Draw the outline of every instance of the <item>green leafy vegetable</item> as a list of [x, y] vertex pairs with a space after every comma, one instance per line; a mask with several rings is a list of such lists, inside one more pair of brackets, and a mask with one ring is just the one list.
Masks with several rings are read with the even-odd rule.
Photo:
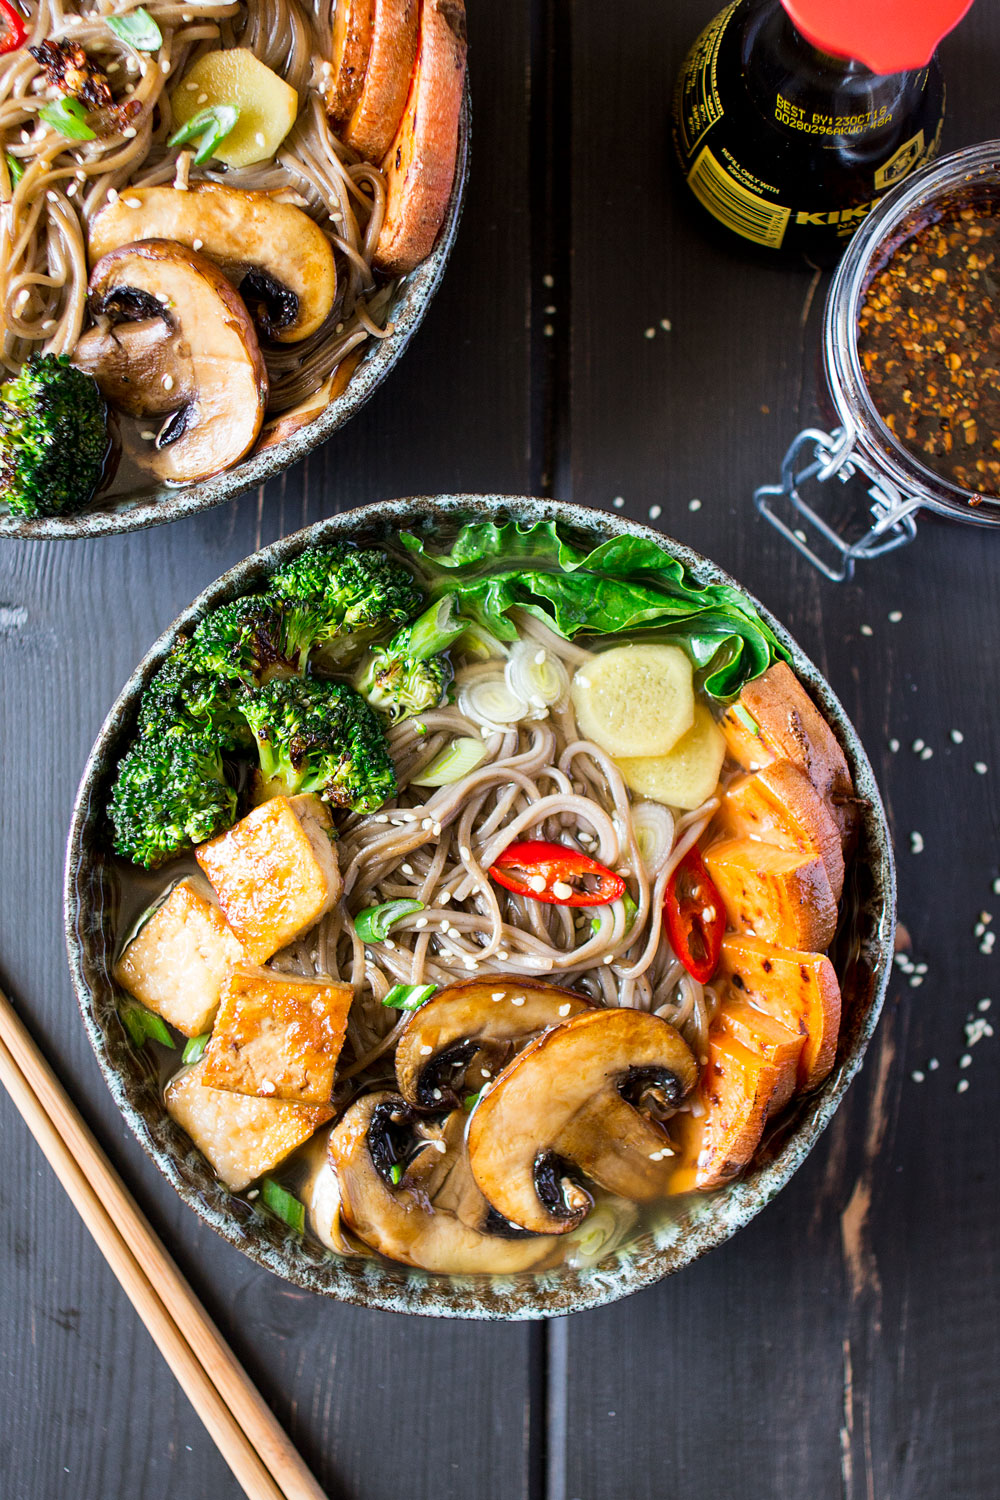
[[123, 42], [137, 51], [152, 52], [156, 51], [163, 45], [163, 38], [158, 24], [145, 8], [140, 7], [130, 13], [105, 17], [108, 28]]
[[204, 1053], [211, 1036], [211, 1032], [206, 1032], [188, 1040], [183, 1050], [182, 1059], [183, 1064], [192, 1064], [200, 1060]]
[[26, 170], [22, 161], [9, 153], [6, 153], [6, 163], [11, 184], [14, 188], [22, 179]]
[[437, 986], [432, 984], [418, 985], [397, 984], [390, 989], [382, 1001], [383, 1006], [408, 1011], [415, 1011], [428, 1001], [436, 991]]
[[267, 1208], [299, 1234], [303, 1233], [305, 1226], [305, 1208], [301, 1201], [285, 1189], [271, 1177], [263, 1177], [261, 1184], [261, 1198]]
[[659, 544], [629, 535], [610, 539], [587, 552], [563, 537], [553, 520], [527, 525], [512, 523], [471, 523], [462, 528], [449, 553], [429, 551], [429, 540], [404, 532], [401, 540], [420, 560], [434, 594], [454, 593], [458, 609], [503, 642], [514, 640], [519, 632], [507, 613], [516, 606], [530, 612], [567, 639], [581, 633], [611, 635], [652, 629], [683, 644], [704, 675], [704, 691], [718, 699], [730, 699], [785, 652], [745, 595], [728, 584], [699, 584], [683, 565]]
[[87, 141], [96, 139], [96, 134], [86, 122], [87, 113], [80, 101], [74, 98], [63, 98], [46, 106], [39, 111], [39, 118], [70, 140]]
[[199, 149], [194, 157], [194, 165], [202, 165], [214, 156], [217, 148], [233, 130], [241, 112], [236, 105], [218, 104], [200, 111], [170, 137], [167, 143], [169, 148], [200, 139]]
[[415, 899], [395, 899], [363, 910], [354, 919], [355, 930], [363, 942], [377, 942], [385, 939], [394, 925], [404, 918], [424, 909], [424, 903]]
[[123, 1008], [121, 1013], [122, 1019], [136, 1047], [142, 1047], [146, 1041], [152, 1039], [169, 1048], [175, 1045], [169, 1030], [161, 1017], [140, 1004], [136, 1003]]

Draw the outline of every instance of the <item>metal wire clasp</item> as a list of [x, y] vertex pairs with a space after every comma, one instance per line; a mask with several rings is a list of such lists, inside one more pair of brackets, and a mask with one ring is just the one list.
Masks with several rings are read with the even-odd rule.
[[[831, 433], [808, 427], [796, 436], [783, 458], [780, 484], [759, 486], [753, 494], [758, 511], [830, 581], [841, 582], [852, 578], [856, 561], [877, 557], [910, 542], [916, 535], [915, 513], [921, 500], [904, 495], [874, 463], [855, 449], [856, 433], [842, 426]], [[867, 481], [873, 521], [868, 531], [852, 543], [835, 530], [801, 497], [800, 487], [811, 479], [821, 484], [835, 476], [844, 484], [860, 473]], [[834, 557], [827, 562], [811, 547], [806, 531], [789, 523], [775, 510], [776, 501], [784, 501], [806, 523], [816, 531], [833, 550]], [[803, 448], [812, 448], [812, 460], [804, 467], [798, 468]]]

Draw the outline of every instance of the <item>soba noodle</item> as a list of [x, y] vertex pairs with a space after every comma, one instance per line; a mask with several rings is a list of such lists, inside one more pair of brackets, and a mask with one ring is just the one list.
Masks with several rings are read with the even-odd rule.
[[[29, 44], [51, 38], [78, 42], [110, 82], [117, 103], [138, 105], [130, 121], [109, 118], [108, 133], [86, 142], [68, 141], [38, 117], [51, 98], [42, 69], [25, 47], [0, 58], [0, 295], [3, 365], [13, 373], [34, 350], [71, 355], [85, 324], [88, 271], [85, 239], [92, 220], [124, 187], [205, 181], [281, 194], [319, 222], [336, 250], [338, 299], [324, 326], [301, 343], [268, 346], [264, 351], [270, 379], [269, 412], [283, 412], [314, 395], [348, 354], [370, 338], [391, 334], [384, 320], [394, 287], [375, 284], [370, 264], [384, 215], [385, 181], [378, 168], [358, 160], [332, 136], [321, 97], [329, 74], [331, 0], [145, 1], [164, 39], [156, 55], [136, 54], [105, 25], [105, 17], [134, 12], [143, 0], [99, 0], [95, 12], [85, 12], [80, 0], [38, 0]], [[304, 109], [272, 160], [240, 169], [193, 167], [192, 153], [167, 149], [173, 127], [168, 87], [203, 53], [221, 45], [247, 47], [298, 91]], [[24, 170], [15, 186], [8, 157]]]
[[[609, 755], [580, 737], [569, 705], [548, 717], [491, 733], [450, 705], [401, 723], [389, 735], [401, 791], [377, 814], [349, 819], [337, 839], [345, 898], [307, 938], [271, 962], [291, 972], [336, 974], [352, 984], [355, 994], [338, 1082], [356, 1090], [362, 1074], [388, 1074], [390, 1052], [407, 1017], [380, 1004], [392, 984], [444, 985], [493, 973], [544, 980], [577, 989], [599, 1004], [652, 1010], [677, 1026], [702, 1061], [716, 997], [687, 974], [663, 938], [661, 916], [665, 889], [673, 869], [704, 831], [719, 804], [715, 797], [677, 820], [653, 867], [647, 870], [636, 831], [636, 805]], [[508, 844], [525, 837], [557, 840], [627, 875], [636, 910], [630, 923], [624, 899], [600, 908], [572, 908], [524, 899], [493, 884], [485, 873]], [[484, 763], [456, 783], [431, 791], [414, 783], [421, 771], [455, 737], [482, 735], [487, 752]], [[366, 907], [401, 899], [419, 900], [424, 908], [394, 925], [390, 939], [365, 946], [350, 917]], [[572, 670], [588, 657], [586, 652], [525, 616], [519, 623]]]

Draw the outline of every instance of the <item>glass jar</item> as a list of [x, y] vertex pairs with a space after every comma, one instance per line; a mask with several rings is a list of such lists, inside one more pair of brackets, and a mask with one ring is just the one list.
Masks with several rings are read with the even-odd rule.
[[[875, 208], [851, 242], [830, 287], [825, 306], [822, 354], [826, 383], [838, 426], [831, 431], [809, 427], [798, 434], [784, 456], [780, 484], [759, 486], [754, 496], [758, 511], [832, 582], [850, 579], [858, 560], [875, 558], [914, 539], [919, 509], [982, 526], [1000, 525], [1000, 498], [966, 491], [928, 468], [893, 435], [876, 409], [865, 380], [858, 348], [858, 319], [870, 281], [905, 239], [949, 210], [987, 200], [1000, 212], [1000, 139], [952, 152], [897, 187]], [[822, 513], [801, 494], [806, 483], [821, 487], [835, 480], [841, 485], [860, 478], [865, 484], [871, 521], [862, 533], [849, 540], [850, 525], [840, 526]]]

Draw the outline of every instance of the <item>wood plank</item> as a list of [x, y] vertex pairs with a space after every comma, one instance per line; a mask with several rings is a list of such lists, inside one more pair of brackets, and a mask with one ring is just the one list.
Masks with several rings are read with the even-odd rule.
[[[732, 1242], [661, 1287], [552, 1330], [548, 1500], [644, 1500], [648, 1497], [842, 1495], [848, 1500], [949, 1493], [980, 1500], [994, 1492], [998, 1434], [989, 1414], [997, 1323], [996, 1182], [977, 1143], [989, 1132], [997, 1079], [997, 1044], [986, 1038], [961, 1070], [966, 1017], [995, 984], [995, 961], [981, 954], [971, 931], [981, 910], [998, 909], [996, 715], [1000, 678], [996, 654], [982, 646], [1000, 634], [995, 536], [923, 519], [915, 545], [864, 569], [850, 587], [828, 585], [753, 514], [752, 487], [773, 478], [794, 431], [821, 416], [817, 367], [824, 280], [752, 262], [707, 242], [669, 171], [668, 98], [680, 58], [714, 7], [688, 0], [667, 7], [645, 0], [609, 45], [605, 14], [574, 6], [572, 151], [571, 390], [559, 456], [560, 492], [593, 506], [624, 497], [624, 513], [656, 525], [726, 565], [784, 619], [832, 681], [863, 736], [881, 780], [900, 853], [900, 914], [929, 973], [917, 988], [898, 973], [868, 1064], [816, 1152], [775, 1204]], [[951, 104], [946, 146], [994, 134], [992, 66], [1000, 25], [989, 9], [975, 10], [943, 50]], [[918, 738], [934, 749], [926, 761], [908, 747]], [[922, 834], [923, 853], [910, 854], [911, 831]]]
[[[369, 500], [452, 488], [532, 489], [529, 171], [529, 66], [533, 7], [525, 0], [501, 8], [472, 6], [470, 60], [475, 118], [472, 177], [463, 222], [448, 275], [404, 362], [358, 417], [323, 450], [258, 494], [172, 526], [96, 543], [6, 544], [0, 555], [0, 737], [5, 767], [0, 858], [0, 968], [3, 980], [129, 1184], [331, 1494], [390, 1500], [404, 1487], [413, 1500], [464, 1500], [471, 1493], [527, 1494], [531, 1437], [527, 1396], [537, 1334], [521, 1325], [497, 1329], [375, 1314], [314, 1299], [259, 1270], [217, 1238], [177, 1201], [119, 1119], [88, 1048], [72, 996], [61, 938], [61, 876], [65, 828], [82, 763], [108, 707], [141, 653], [197, 591], [250, 550], [328, 513]], [[206, 1500], [236, 1493], [230, 1477], [6, 1100], [0, 1098], [0, 1127], [7, 1165], [0, 1181], [0, 1316], [5, 1332], [0, 1373], [0, 1492], [6, 1500], [58, 1497], [164, 1495]]]

